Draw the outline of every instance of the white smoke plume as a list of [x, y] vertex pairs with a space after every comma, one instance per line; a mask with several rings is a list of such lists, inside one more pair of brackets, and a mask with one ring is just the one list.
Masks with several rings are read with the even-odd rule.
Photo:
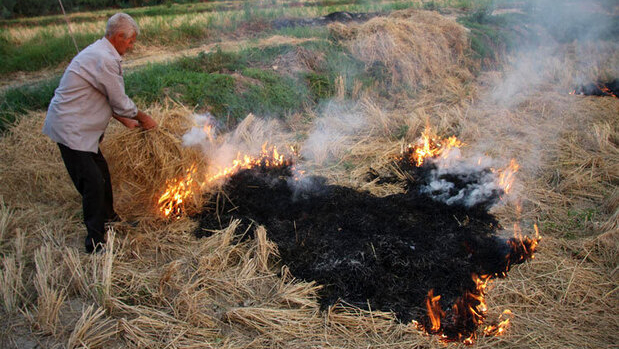
[[192, 147], [197, 146], [202, 147], [206, 152], [206, 148], [211, 147], [215, 141], [216, 134], [218, 128], [216, 119], [208, 112], [204, 114], [193, 114], [194, 126], [182, 136], [182, 145], [186, 147]]
[[207, 174], [212, 175], [217, 173], [223, 169], [231, 167], [235, 160], [239, 160], [246, 155], [254, 157], [259, 156], [264, 147], [274, 146], [280, 149], [284, 149], [289, 142], [290, 134], [284, 130], [283, 124], [274, 119], [264, 119], [256, 118], [253, 114], [249, 114], [233, 131], [223, 134], [218, 134], [219, 128], [214, 118], [209, 114], [194, 115], [194, 126], [187, 131], [182, 137], [182, 145], [188, 147], [196, 147], [202, 150], [208, 167]]
[[317, 119], [307, 137], [301, 148], [301, 154], [303, 158], [319, 166], [331, 165], [341, 159], [343, 155], [368, 128], [368, 118], [359, 105], [356, 104], [333, 101], [328, 103], [322, 112], [322, 116]]
[[472, 207], [478, 205], [484, 205], [490, 208], [500, 203], [508, 202], [513, 195], [507, 196], [505, 192], [505, 184], [501, 183], [500, 172], [506, 165], [497, 160], [481, 154], [467, 157], [463, 157], [459, 148], [451, 148], [439, 157], [428, 159], [436, 168], [431, 170], [429, 176], [425, 180], [427, 184], [421, 186], [420, 191], [430, 196], [435, 200], [443, 202], [449, 205], [461, 205], [467, 207]]
[[575, 107], [571, 104], [577, 97], [567, 94], [579, 85], [602, 79], [619, 77], [619, 43], [613, 33], [619, 34], [619, 25], [616, 20], [617, 8], [600, 1], [568, 0], [560, 4], [555, 1], [541, 0], [531, 3], [531, 8], [525, 8], [529, 18], [522, 26], [537, 34], [537, 41], [532, 44], [525, 44], [516, 52], [511, 52], [506, 65], [499, 72], [487, 72], [480, 78], [486, 87], [481, 90], [480, 98], [466, 113], [467, 117], [460, 135], [469, 143], [473, 152], [479, 152], [502, 158], [515, 158], [522, 165], [521, 172], [528, 176], [536, 176], [540, 169], [551, 161], [563, 135], [573, 129], [582, 128], [587, 121], [586, 115], [575, 115], [570, 111]]

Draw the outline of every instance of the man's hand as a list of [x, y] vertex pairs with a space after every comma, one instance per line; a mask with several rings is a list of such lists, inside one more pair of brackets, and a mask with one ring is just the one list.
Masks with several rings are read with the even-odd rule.
[[135, 119], [139, 122], [140, 125], [143, 129], [148, 130], [153, 129], [157, 127], [157, 123], [147, 114], [139, 110], [138, 111], [138, 112]]
[[118, 116], [120, 115], [113, 114], [113, 117], [120, 122], [126, 127], [130, 129], [133, 129], [139, 126], [139, 122], [137, 120], [129, 118]]

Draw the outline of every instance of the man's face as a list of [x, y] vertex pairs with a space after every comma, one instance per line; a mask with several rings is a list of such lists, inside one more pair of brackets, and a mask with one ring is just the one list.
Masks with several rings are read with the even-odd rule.
[[132, 36], [125, 38], [123, 34], [122, 33], [118, 33], [113, 36], [112, 40], [110, 40], [113, 45], [116, 49], [117, 51], [120, 55], [124, 55], [127, 51], [132, 49], [134, 44], [136, 40], [136, 36], [135, 32]]

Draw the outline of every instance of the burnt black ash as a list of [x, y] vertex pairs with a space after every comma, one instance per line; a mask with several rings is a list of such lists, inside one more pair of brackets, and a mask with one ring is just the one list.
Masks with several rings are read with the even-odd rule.
[[272, 26], [276, 29], [280, 29], [292, 27], [319, 26], [323, 26], [335, 22], [345, 23], [356, 22], [363, 22], [382, 14], [377, 12], [371, 13], [356, 13], [344, 11], [337, 11], [339, 12], [334, 12], [327, 15], [314, 18], [283, 18], [277, 19], [272, 22]]
[[[318, 177], [305, 178], [313, 183], [308, 186], [296, 186], [289, 166], [267, 169], [260, 167], [239, 172], [230, 178], [224, 187], [225, 199], [217, 203], [211, 202], [198, 218], [201, 223], [195, 233], [198, 237], [210, 235], [208, 230], [225, 228], [232, 219], [241, 219], [245, 227], [253, 222], [266, 226], [268, 237], [278, 245], [282, 263], [288, 266], [295, 277], [309, 281], [313, 280], [324, 286], [319, 294], [323, 307], [341, 300], [356, 306], [394, 312], [402, 322], [418, 319], [424, 326], [429, 324], [424, 301], [430, 289], [441, 296], [440, 302], [443, 309], [449, 309], [467, 292], [475, 292], [476, 287], [471, 274], [502, 274], [514, 261], [505, 258], [512, 253], [512, 246], [496, 236], [499, 225], [495, 217], [487, 212], [488, 202], [469, 207], [437, 201], [420, 189], [433, 166], [408, 166], [405, 160], [399, 164], [409, 179], [404, 193], [380, 197], [345, 187], [326, 184], [325, 179]], [[445, 324], [444, 333], [471, 333], [476, 327], [462, 320], [452, 322], [462, 328], [454, 329]], [[468, 181], [457, 179], [456, 185], [463, 186], [470, 185]]]
[[619, 79], [615, 79], [605, 82], [590, 83], [578, 86], [572, 93], [577, 95], [598, 96], [610, 96], [619, 97]]

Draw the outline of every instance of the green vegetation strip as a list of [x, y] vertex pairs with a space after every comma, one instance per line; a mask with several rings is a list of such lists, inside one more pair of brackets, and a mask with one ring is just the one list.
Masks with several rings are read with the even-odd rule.
[[[199, 110], [209, 110], [219, 118], [240, 118], [250, 113], [280, 117], [301, 111], [335, 95], [335, 80], [341, 75], [346, 84], [344, 92], [349, 93], [355, 82], [361, 82], [362, 86], [385, 96], [397, 89], [408, 90], [408, 86], [389, 86], [389, 72], [378, 63], [370, 67], [357, 60], [334, 41], [329, 41], [327, 28], [284, 28], [274, 33], [306, 37], [320, 37], [324, 40], [310, 41], [297, 46], [287, 45], [246, 49], [236, 53], [218, 51], [185, 58], [171, 63], [155, 64], [127, 73], [125, 78], [127, 93], [141, 105], [149, 105], [155, 102], [161, 102], [168, 97]], [[527, 17], [520, 14], [508, 14], [500, 16], [491, 16], [487, 12], [479, 12], [459, 20], [464, 25], [471, 29], [471, 36], [473, 55], [487, 66], [492, 66], [505, 51], [516, 47], [524, 42], [530, 43], [534, 37], [521, 29], [526, 26]], [[59, 81], [59, 77], [33, 85], [9, 89], [0, 95], [0, 128], [30, 110], [45, 110]], [[44, 65], [55, 58], [55, 38], [40, 36], [39, 41], [50, 46], [40, 51], [30, 49], [46, 59], [27, 61], [32, 53], [14, 51], [14, 55], [21, 58], [21, 64]], [[309, 54], [315, 56], [312, 69], [275, 69], [271, 66], [280, 59], [283, 63], [298, 60]], [[0, 58], [1, 70], [13, 63], [4, 59], [8, 44], [0, 47], [3, 54]], [[85, 44], [97, 38], [83, 34], [78, 38]], [[67, 51], [74, 49], [68, 44]], [[304, 50], [300, 56], [298, 50]]]
[[[371, 77], [365, 74], [362, 63], [354, 59], [341, 47], [327, 41], [309, 42], [298, 46], [282, 45], [260, 49], [256, 48], [248, 49], [235, 53], [218, 51], [210, 53], [203, 53], [195, 57], [187, 57], [171, 63], [153, 64], [126, 74], [125, 81], [127, 94], [141, 105], [148, 105], [171, 98], [185, 105], [196, 107], [197, 111], [209, 110], [218, 118], [235, 119], [242, 118], [251, 112], [259, 115], [285, 118], [289, 114], [301, 111], [333, 96], [335, 79], [343, 72], [360, 81], [371, 81]], [[45, 110], [48, 105], [59, 82], [59, 78], [55, 78], [35, 85], [9, 89], [0, 96], [0, 128], [5, 128], [7, 124], [31, 110]], [[327, 56], [313, 71], [305, 70], [281, 72], [270, 65], [280, 57], [294, 57], [298, 50]]]
[[[252, 36], [258, 36], [273, 32], [269, 22], [275, 19], [285, 17], [295, 18], [320, 16], [337, 11], [362, 12], [375, 12], [418, 7], [418, 3], [413, 1], [377, 3], [365, 1], [337, 1], [319, 2], [327, 6], [306, 7], [285, 7], [263, 8], [246, 5], [240, 10], [226, 11], [201, 14], [185, 7], [186, 13], [179, 12], [174, 14], [158, 15], [157, 11], [147, 12], [147, 9], [134, 9], [145, 14], [137, 19], [141, 26], [140, 42], [149, 45], [158, 45], [184, 47], [216, 41], [226, 35], [239, 29], [244, 30]], [[42, 26], [39, 33], [26, 40], [12, 38], [10, 29], [4, 26], [0, 30], [0, 73], [4, 74], [19, 71], [36, 71], [67, 62], [76, 54], [70, 36], [66, 31], [56, 32]], [[104, 26], [94, 28], [94, 22], [93, 27], [76, 35], [79, 47], [83, 48], [95, 39], [103, 35]], [[97, 16], [95, 20], [104, 20], [110, 13], [105, 12], [102, 17]]]
[[[176, 15], [180, 14], [240, 10], [250, 8], [271, 8], [275, 5], [287, 7], [316, 7], [333, 6], [363, 3], [367, 3], [367, 0], [361, 0], [299, 1], [291, 1], [278, 4], [273, 0], [251, 1], [232, 1], [228, 0], [204, 2], [200, 0], [162, 1], [156, 1], [162, 4], [147, 7], [145, 1], [134, 0], [134, 7], [118, 6], [110, 6], [109, 0], [87, 0], [87, 6], [71, 6], [71, 1], [65, 2], [65, 9], [69, 12], [79, 11], [81, 9], [89, 9], [94, 11], [70, 14], [70, 18], [73, 23], [79, 23], [105, 19], [120, 10], [136, 18], [142, 17]], [[25, 4], [29, 1], [36, 1], [46, 3], [42, 6], [29, 6], [29, 12], [20, 11], [16, 14], [39, 17], [30, 17], [0, 20], [0, 26], [14, 25], [27, 26], [34, 26], [64, 23], [64, 17], [60, 14], [44, 16], [40, 16], [47, 13], [61, 13], [57, 0], [23, 0]], [[7, 10], [3, 15], [6, 19], [14, 14]], [[143, 4], [135, 4], [140, 1]]]

